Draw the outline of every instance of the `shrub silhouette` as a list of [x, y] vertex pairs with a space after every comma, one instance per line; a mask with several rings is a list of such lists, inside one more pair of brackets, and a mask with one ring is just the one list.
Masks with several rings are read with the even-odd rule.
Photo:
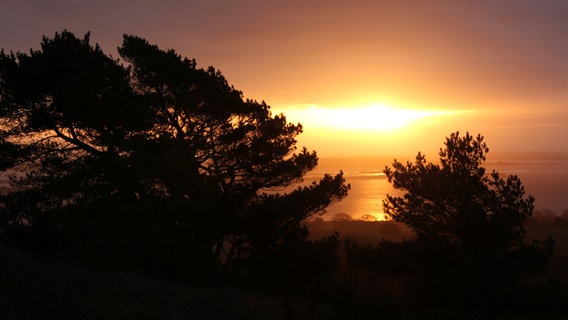
[[336, 222], [343, 223], [349, 222], [354, 220], [352, 216], [348, 214], [344, 213], [337, 213], [332, 217], [332, 221]]
[[369, 222], [370, 221], [378, 221], [377, 217], [371, 214], [365, 214], [358, 218], [360, 219], [357, 220], [365, 221]]

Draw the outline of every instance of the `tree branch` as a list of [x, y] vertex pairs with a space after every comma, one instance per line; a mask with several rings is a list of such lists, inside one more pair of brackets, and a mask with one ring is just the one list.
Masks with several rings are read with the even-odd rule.
[[54, 126], [53, 130], [57, 135], [57, 136], [65, 141], [74, 145], [81, 149], [86, 151], [94, 155], [101, 155], [102, 151], [95, 148], [80, 140], [79, 140], [73, 127], [68, 128], [71, 134], [71, 138], [63, 133], [59, 128], [55, 127]]

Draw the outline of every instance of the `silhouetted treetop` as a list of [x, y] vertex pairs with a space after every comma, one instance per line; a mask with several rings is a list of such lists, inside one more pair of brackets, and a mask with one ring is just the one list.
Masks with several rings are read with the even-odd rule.
[[389, 182], [402, 191], [400, 196], [388, 195], [383, 202], [385, 213], [390, 218], [406, 224], [416, 233], [416, 237], [398, 242], [384, 240], [376, 245], [361, 246], [351, 241], [346, 242], [346, 250], [350, 261], [372, 272], [377, 278], [394, 276], [412, 297], [408, 301], [410, 307], [417, 307], [423, 313], [418, 317], [433, 318], [500, 318], [518, 309], [520, 292], [525, 292], [533, 283], [525, 280], [546, 270], [554, 245], [553, 238], [531, 242], [526, 240], [524, 222], [532, 215], [534, 199], [530, 196], [526, 197], [523, 185], [515, 174], [504, 178], [494, 171], [488, 175], [483, 165], [488, 149], [481, 135], [473, 136], [468, 133], [461, 135], [456, 131], [446, 139], [444, 148], [440, 148], [438, 164], [427, 162], [424, 154], [418, 153], [414, 162], [403, 163], [396, 161], [384, 170]]
[[401, 163], [395, 160], [392, 168], [388, 167], [383, 171], [395, 188], [405, 190], [404, 196], [400, 197], [389, 195], [384, 202], [385, 212], [393, 219], [408, 225], [421, 237], [441, 237], [458, 242], [471, 250], [480, 246], [484, 248], [494, 247], [507, 248], [517, 246], [523, 241], [525, 232], [522, 222], [532, 214], [534, 200], [532, 196], [525, 198], [524, 188], [516, 174], [503, 178], [496, 172], [487, 175], [483, 163], [489, 150], [480, 135], [474, 137], [467, 133], [462, 137], [456, 132], [446, 139], [445, 148], [440, 149], [440, 164], [427, 163], [424, 155], [418, 153], [414, 162]]
[[[80, 39], [66, 30], [50, 38], [44, 37], [38, 51], [0, 54], [0, 145], [2, 157], [0, 169], [11, 172], [23, 172], [12, 179], [18, 190], [3, 198], [2, 236], [18, 243], [20, 235], [28, 232], [59, 240], [69, 235], [69, 230], [86, 226], [105, 211], [120, 207], [139, 214], [145, 222], [136, 225], [142, 235], [149, 238], [157, 237], [171, 245], [185, 242], [187, 254], [215, 265], [222, 262], [228, 264], [234, 259], [247, 257], [243, 250], [252, 246], [250, 223], [273, 233], [274, 242], [298, 227], [301, 220], [323, 211], [326, 206], [345, 197], [347, 189], [341, 173], [288, 193], [267, 195], [266, 189], [286, 187], [301, 181], [304, 175], [316, 166], [318, 160], [315, 152], [296, 148], [296, 136], [302, 132], [302, 125], [288, 123], [284, 115], [273, 115], [265, 102], [244, 99], [242, 93], [230, 85], [220, 72], [211, 67], [204, 69], [198, 68], [195, 60], [184, 58], [172, 50], [163, 50], [139, 37], [126, 35], [117, 60], [105, 54], [98, 45], [90, 45], [89, 33]], [[241, 248], [237, 255], [237, 249], [226, 250], [227, 245]]]

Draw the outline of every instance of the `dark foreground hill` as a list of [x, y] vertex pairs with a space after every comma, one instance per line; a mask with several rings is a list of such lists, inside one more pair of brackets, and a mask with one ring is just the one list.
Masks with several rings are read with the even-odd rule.
[[[416, 235], [406, 225], [392, 221], [361, 221], [357, 220], [349, 221], [333, 221], [315, 220], [307, 225], [310, 235], [314, 239], [320, 238], [331, 235], [337, 230], [342, 238], [348, 238], [360, 244], [371, 243], [377, 243], [383, 239], [394, 241], [400, 241], [413, 238]], [[550, 263], [549, 275], [557, 276], [564, 281], [568, 281], [568, 223], [562, 219], [558, 219], [554, 221], [540, 221], [535, 219], [531, 219], [526, 223], [527, 235], [527, 240], [532, 241], [532, 239], [544, 239], [551, 235], [556, 241], [554, 253]]]
[[[132, 274], [100, 272], [79, 267], [44, 261], [5, 250], [0, 250], [0, 319], [36, 319], [43, 318], [72, 319], [309, 319], [314, 315], [312, 302], [298, 297], [284, 297], [266, 293], [250, 293], [232, 286], [214, 287], [199, 287], [169, 282]], [[398, 319], [409, 316], [410, 310], [404, 307], [404, 294], [394, 280], [384, 279], [379, 283], [369, 281], [365, 273], [359, 272], [342, 259], [335, 278], [322, 285], [325, 289], [317, 307], [318, 319], [363, 319], [379, 317], [386, 319]], [[316, 221], [307, 224], [313, 238], [319, 238], [338, 232], [342, 238], [349, 238], [360, 243], [375, 242], [383, 238], [394, 241], [411, 238], [414, 234], [405, 226], [394, 222], [334, 221]], [[568, 281], [568, 226], [561, 224], [545, 224], [533, 223], [527, 227], [527, 239], [540, 238], [550, 235], [556, 238], [556, 249], [547, 275]], [[340, 257], [344, 257], [340, 249]]]
[[[14, 253], [2, 252], [0, 256], [0, 319], [227, 319], [283, 319], [285, 312], [277, 300], [246, 293], [233, 287], [192, 287], [180, 284], [176, 284], [130, 274], [103, 273], [54, 263], [49, 263]], [[298, 304], [298, 310], [303, 309]]]

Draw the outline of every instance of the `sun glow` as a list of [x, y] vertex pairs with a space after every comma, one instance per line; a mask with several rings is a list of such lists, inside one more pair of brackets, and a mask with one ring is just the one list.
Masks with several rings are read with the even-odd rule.
[[416, 107], [394, 107], [398, 104], [370, 102], [364, 102], [350, 106], [290, 105], [271, 109], [274, 114], [284, 113], [288, 122], [302, 124], [304, 129], [302, 134], [298, 136], [298, 145], [316, 149], [321, 156], [333, 157], [352, 156], [370, 156], [401, 155], [413, 157], [416, 151], [438, 150], [438, 142], [450, 132], [468, 130], [468, 126], [464, 124], [466, 120], [478, 119], [478, 111], [473, 109], [428, 108], [424, 106]]
[[411, 125], [420, 123], [427, 119], [429, 121], [436, 121], [436, 117], [456, 113], [456, 111], [440, 110], [417, 110], [396, 108], [383, 104], [374, 104], [358, 107], [335, 107], [329, 108], [312, 105], [292, 108], [282, 110], [289, 120], [294, 122], [298, 121], [306, 127], [315, 128], [324, 128], [350, 130], [381, 131], [385, 132], [398, 130], [407, 127]]

